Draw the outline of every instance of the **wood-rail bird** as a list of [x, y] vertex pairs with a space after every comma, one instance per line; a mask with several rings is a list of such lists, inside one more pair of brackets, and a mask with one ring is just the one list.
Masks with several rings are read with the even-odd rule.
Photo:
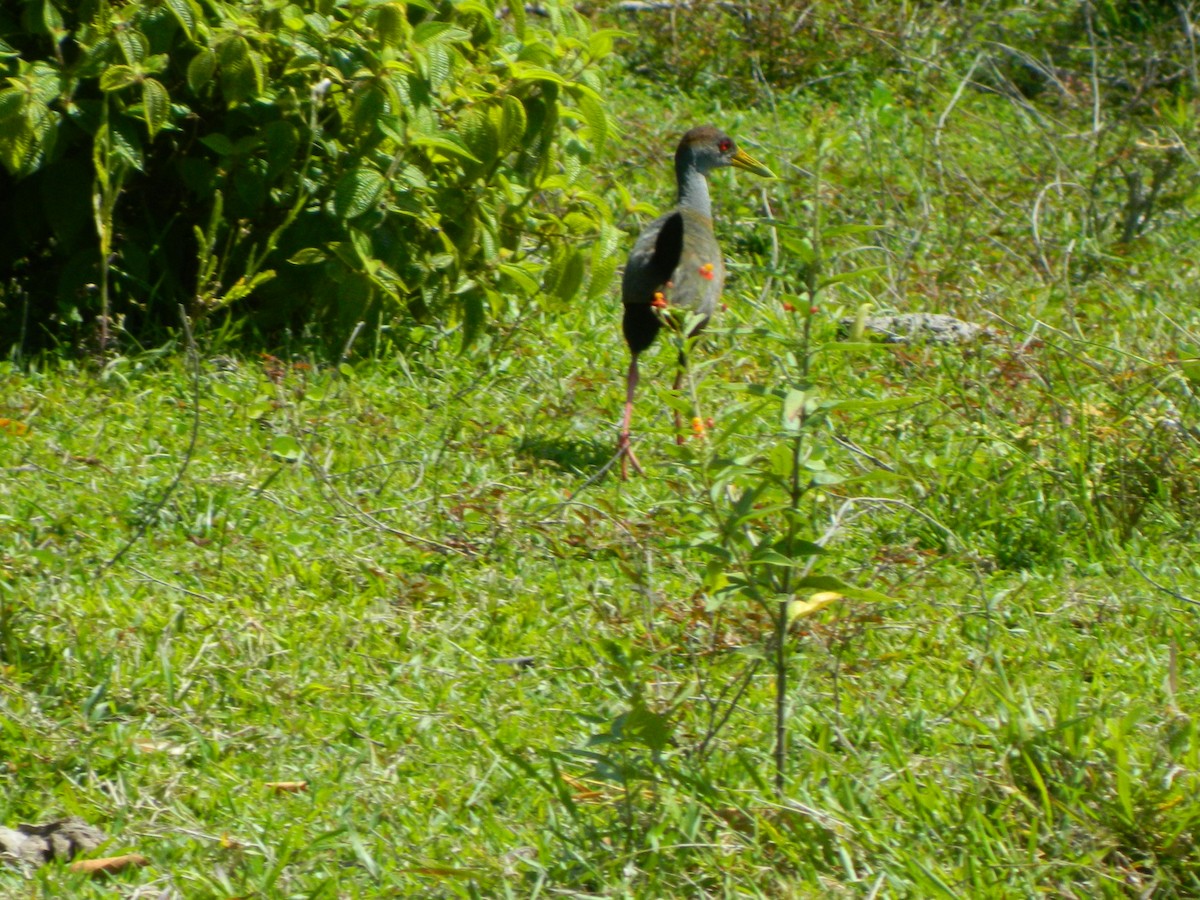
[[[731, 137], [711, 125], [695, 127], [682, 136], [674, 157], [678, 193], [675, 207], [648, 224], [638, 237], [628, 259], [622, 278], [623, 332], [631, 352], [623, 419], [618, 444], [622, 479], [627, 477], [630, 462], [639, 474], [644, 474], [629, 441], [634, 396], [639, 379], [638, 360], [640, 354], [652, 344], [672, 308], [681, 310], [691, 324], [685, 337], [690, 337], [704, 327], [717, 308], [724, 281], [725, 269], [721, 249], [714, 232], [708, 174], [715, 169], [732, 166], [772, 179], [774, 173], [739, 148]], [[680, 387], [686, 359], [681, 350], [673, 391]], [[678, 411], [676, 415], [677, 440], [681, 440]]]

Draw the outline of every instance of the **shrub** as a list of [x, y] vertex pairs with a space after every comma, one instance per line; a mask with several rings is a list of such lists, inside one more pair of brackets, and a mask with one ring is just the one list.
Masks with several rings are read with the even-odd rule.
[[179, 303], [197, 318], [231, 310], [258, 332], [312, 326], [333, 341], [360, 320], [380, 322], [401, 313], [460, 327], [465, 342], [475, 337], [490, 316], [517, 313], [542, 296], [561, 301], [604, 289], [613, 276], [615, 238], [605, 205], [580, 176], [609, 129], [596, 64], [610, 52], [612, 37], [551, 0], [536, 21], [518, 4], [502, 12], [497, 0], [446, 0], [442, 2], [149, 0], [126, 3], [31, 1], [0, 11], [0, 66], [8, 81], [0, 93], [0, 190], [10, 213], [0, 221], [0, 330], [43, 340], [111, 339], [110, 323], [135, 336], [177, 321]]

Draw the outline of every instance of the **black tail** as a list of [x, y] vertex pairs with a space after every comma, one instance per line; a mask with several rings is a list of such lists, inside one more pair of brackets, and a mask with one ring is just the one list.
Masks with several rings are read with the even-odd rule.
[[624, 307], [623, 328], [624, 336], [633, 354], [639, 354], [651, 345], [656, 337], [661, 326], [661, 322], [653, 308], [648, 305], [632, 304]]

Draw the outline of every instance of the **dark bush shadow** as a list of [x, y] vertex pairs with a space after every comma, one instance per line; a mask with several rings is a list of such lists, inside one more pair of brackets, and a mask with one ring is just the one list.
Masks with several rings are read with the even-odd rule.
[[614, 451], [614, 445], [608, 442], [603, 443], [594, 439], [584, 440], [537, 436], [525, 437], [516, 449], [516, 455], [532, 462], [549, 463], [565, 471], [580, 474], [588, 474], [608, 462]]

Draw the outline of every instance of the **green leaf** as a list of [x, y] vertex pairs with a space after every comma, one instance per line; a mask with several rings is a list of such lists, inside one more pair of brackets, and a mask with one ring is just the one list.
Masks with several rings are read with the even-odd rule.
[[408, 26], [407, 16], [404, 10], [399, 4], [389, 3], [379, 7], [376, 14], [375, 32], [381, 43], [386, 47], [393, 47], [400, 46], [404, 39]]
[[149, 135], [151, 139], [169, 122], [171, 107], [169, 94], [166, 88], [158, 81], [152, 78], [147, 78], [142, 83], [142, 95], [143, 115], [148, 127]]
[[22, 117], [29, 95], [25, 90], [13, 87], [0, 91], [0, 130], [0, 137], [11, 127], [10, 121]]
[[143, 162], [142, 143], [135, 123], [132, 119], [122, 118], [110, 124], [109, 139], [111, 143], [111, 151], [114, 158], [124, 164], [139, 171], [143, 170]]
[[216, 309], [225, 308], [249, 295], [259, 286], [272, 280], [277, 273], [273, 270], [264, 270], [254, 274], [250, 279], [239, 278], [212, 308]]
[[[808, 565], [807, 558], [809, 557], [823, 554], [825, 551], [818, 545], [807, 542], [802, 542], [813, 551], [802, 555], [798, 552], [796, 557], [790, 557], [772, 549], [766, 549], [755, 553], [750, 561], [750, 565], [766, 565], [791, 568], [800, 568]], [[799, 550], [799, 542], [796, 550]]]
[[196, 12], [190, 0], [165, 0], [165, 4], [187, 36], [192, 39], [195, 31]]
[[195, 94], [199, 94], [201, 90], [212, 78], [216, 70], [217, 62], [216, 54], [210, 49], [206, 48], [197, 53], [188, 64], [187, 71], [187, 80], [190, 90]]
[[592, 32], [588, 37], [589, 55], [594, 59], [599, 60], [611, 55], [615, 39], [623, 37], [634, 37], [631, 33], [615, 29], [599, 29]]
[[785, 426], [791, 426], [795, 424], [803, 409], [808, 396], [807, 392], [789, 388], [782, 404], [782, 419]]
[[329, 18], [316, 12], [311, 12], [303, 15], [303, 22], [313, 34], [322, 37], [328, 36], [331, 30]]
[[65, 31], [63, 19], [57, 8], [51, 0], [43, 0], [41, 11], [41, 24], [45, 30], [45, 33], [54, 38], [61, 34]]
[[354, 250], [360, 265], [365, 270], [373, 269], [373, 263], [377, 264], [371, 236], [361, 229], [351, 227], [347, 229], [350, 243]]
[[168, 54], [154, 54], [146, 59], [141, 67], [143, 74], [157, 74], [166, 70], [170, 63], [170, 58]]
[[509, 8], [513, 21], [513, 29], [514, 33], [519, 40], [524, 41], [526, 32], [526, 12], [523, 4], [517, 3], [511, 3]]
[[29, 66], [22, 79], [29, 87], [32, 95], [31, 100], [35, 103], [45, 105], [50, 104], [61, 94], [64, 87], [62, 74], [56, 66], [43, 62], [36, 62]]
[[126, 61], [130, 66], [137, 67], [144, 61], [149, 51], [148, 40], [139, 32], [128, 28], [117, 32], [116, 38], [118, 45]]
[[607, 139], [609, 128], [608, 115], [603, 102], [592, 95], [590, 91], [580, 93], [577, 102], [589, 129], [592, 145], [597, 152], [601, 152]]
[[500, 149], [500, 153], [506, 153], [520, 146], [524, 137], [527, 121], [525, 107], [518, 98], [510, 94], [504, 98], [498, 129]]
[[360, 267], [361, 261], [352, 243], [343, 241], [330, 242], [327, 246], [334, 256], [350, 270], [355, 270]]
[[463, 297], [463, 326], [460, 350], [465, 352], [482, 332], [485, 320], [484, 298], [478, 290], [467, 293]]
[[290, 462], [297, 462], [303, 457], [303, 449], [299, 442], [291, 435], [277, 435], [271, 441], [268, 448], [270, 453], [279, 460]]
[[824, 288], [836, 284], [843, 283], [866, 277], [881, 272], [887, 272], [888, 266], [867, 266], [856, 269], [831, 276], [820, 280], [820, 287]]
[[315, 247], [307, 247], [293, 254], [287, 261], [294, 265], [310, 265], [322, 263], [328, 259], [328, 255], [322, 249]]
[[421, 134], [410, 135], [409, 141], [411, 145], [435, 149], [478, 163], [482, 162], [463, 143], [456, 135], [445, 133], [439, 135]]
[[670, 720], [668, 716], [648, 709], [640, 698], [635, 706], [619, 720], [620, 724], [614, 726], [613, 730], [621, 739], [634, 741], [645, 746], [655, 753], [659, 753], [669, 745], [671, 738]]
[[430, 21], [419, 24], [413, 31], [412, 39], [415, 44], [423, 46], [430, 46], [442, 43], [469, 41], [471, 37], [471, 33], [455, 25], [441, 21]]
[[514, 281], [524, 292], [528, 296], [535, 296], [540, 289], [540, 285], [535, 276], [521, 266], [502, 262], [497, 268], [501, 273]]
[[226, 101], [232, 106], [256, 98], [263, 93], [264, 66], [261, 54], [254, 52], [246, 38], [239, 35], [223, 42], [219, 50], [219, 63], [222, 92]]
[[200, 137], [199, 142], [221, 156], [230, 156], [234, 150], [234, 145], [226, 135], [219, 133], [214, 133]]
[[407, 285], [393, 269], [375, 259], [375, 264], [369, 276], [372, 282], [387, 296], [394, 300], [399, 301], [402, 294], [407, 293], [409, 289]]
[[425, 49], [424, 54], [417, 57], [419, 63], [423, 63], [422, 68], [432, 89], [437, 90], [445, 84], [449, 77], [451, 69], [451, 56], [445, 45], [435, 44]]
[[813, 484], [819, 486], [829, 486], [843, 483], [846, 480], [844, 476], [838, 473], [829, 471], [820, 471], [815, 473], [810, 477]]
[[876, 602], [895, 602], [894, 598], [880, 592], [854, 586], [847, 583], [836, 577], [827, 575], [811, 575], [799, 580], [793, 587], [797, 591], [808, 588], [820, 591], [830, 591], [837, 592], [853, 599]]
[[589, 300], [596, 300], [605, 295], [614, 281], [620, 262], [620, 257], [612, 253], [594, 253], [592, 262], [590, 278], [587, 295]]
[[250, 52], [250, 46], [247, 40], [238, 34], [220, 43], [219, 49], [220, 65], [225, 68], [236, 68], [246, 63]]
[[339, 179], [335, 188], [333, 204], [335, 212], [340, 218], [349, 219], [363, 214], [378, 203], [387, 185], [386, 180], [377, 170], [360, 167], [345, 172]]
[[578, 249], [572, 249], [567, 256], [560, 275], [554, 287], [554, 296], [564, 302], [571, 300], [578, 292], [583, 283], [585, 275], [585, 260], [583, 252]]
[[486, 112], [477, 108], [469, 111], [462, 116], [458, 124], [458, 134], [465, 147], [469, 147], [475, 162], [490, 162], [496, 158], [500, 151], [499, 135], [496, 129], [496, 124]]
[[356, 131], [365, 134], [371, 131], [384, 114], [388, 111], [387, 93], [379, 87], [371, 84], [356, 97], [352, 112], [352, 119]]
[[139, 73], [131, 67], [126, 65], [115, 65], [109, 67], [101, 76], [99, 82], [100, 89], [105, 92], [118, 91], [136, 83], [140, 77]]
[[566, 78], [553, 71], [540, 66], [517, 63], [512, 68], [512, 77], [519, 82], [535, 81], [563, 86], [567, 85]]
[[784, 248], [797, 258], [800, 263], [807, 265], [815, 261], [815, 251], [810, 239], [806, 237], [795, 238], [785, 234], [781, 239]]
[[0, 132], [0, 160], [8, 171], [15, 175], [24, 171], [30, 162], [36, 146], [35, 134], [27, 121], [22, 117], [14, 122], [10, 120]]

